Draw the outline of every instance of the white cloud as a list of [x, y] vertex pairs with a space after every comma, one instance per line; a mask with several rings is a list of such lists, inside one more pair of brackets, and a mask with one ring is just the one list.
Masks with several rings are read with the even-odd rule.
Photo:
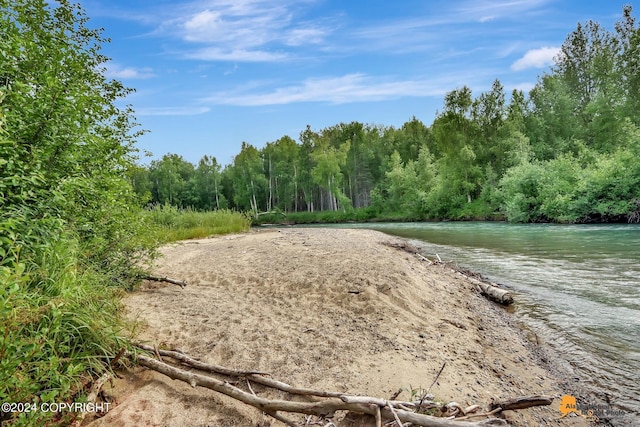
[[197, 115], [206, 113], [210, 111], [210, 107], [151, 107], [147, 108], [142, 108], [136, 109], [136, 115], [143, 116], [184, 116]]
[[443, 33], [443, 28], [447, 28], [449, 34], [455, 29], [447, 26], [452, 23], [448, 18], [418, 17], [378, 23], [361, 27], [357, 27], [348, 33], [355, 39], [345, 46], [341, 46], [342, 49], [348, 49], [354, 52], [371, 51], [379, 51], [384, 50], [395, 53], [407, 53], [427, 50], [435, 45], [439, 44]]
[[194, 41], [198, 41], [205, 40], [212, 37], [215, 37], [220, 30], [222, 24], [220, 12], [215, 12], [207, 9], [192, 16], [182, 25], [185, 32], [184, 35], [187, 40]]
[[476, 0], [468, 0], [461, 5], [458, 9], [458, 13], [468, 20], [481, 22], [482, 23], [505, 17], [512, 16], [519, 14], [535, 11], [551, 1], [549, 0], [484, 0], [480, 1]]
[[511, 91], [515, 89], [515, 90], [519, 90], [524, 92], [525, 93], [529, 92], [530, 91], [535, 87], [535, 83], [525, 82], [521, 83], [520, 83], [512, 85], [505, 85], [506, 88], [507, 86], [510, 90]]
[[[241, 106], [256, 106], [286, 104], [305, 102], [324, 102], [337, 104], [379, 101], [404, 97], [431, 96], [441, 96], [451, 88], [452, 82], [440, 82], [432, 80], [413, 80], [393, 81], [389, 79], [375, 79], [359, 73], [355, 73], [338, 77], [318, 78], [312, 78], [304, 80], [300, 84], [275, 88], [270, 91], [258, 93], [234, 92], [217, 93], [203, 101], [208, 103]], [[451, 80], [455, 80], [455, 77], [451, 76]]]
[[123, 67], [117, 64], [109, 63], [105, 74], [108, 78], [119, 79], [147, 79], [156, 77], [151, 68], [143, 68], [139, 69], [131, 67]]
[[216, 47], [208, 47], [184, 55], [188, 58], [210, 61], [252, 62], [269, 62], [280, 61], [286, 59], [287, 55], [283, 53], [273, 53], [265, 51], [255, 50], [227, 50]]
[[529, 50], [523, 57], [514, 62], [511, 66], [511, 70], [515, 71], [519, 71], [530, 68], [543, 68], [553, 64], [553, 59], [557, 56], [560, 51], [560, 47], [541, 47], [543, 48]]
[[483, 23], [491, 21], [495, 19], [496, 17], [493, 15], [489, 15], [487, 16], [482, 16], [479, 18], [479, 22]]
[[307, 44], [318, 44], [322, 42], [327, 31], [319, 28], [311, 27], [306, 28], [297, 28], [293, 29], [286, 34], [284, 42], [290, 46], [299, 46]]
[[178, 9], [173, 16], [165, 18], [154, 33], [159, 34], [171, 34], [190, 44], [199, 44], [200, 47], [183, 49], [183, 55], [188, 58], [212, 61], [250, 61], [254, 62], [279, 61], [286, 56], [280, 52], [288, 48], [323, 43], [326, 36], [331, 33], [330, 20], [315, 17], [313, 21], [300, 21], [301, 16], [305, 14], [307, 5], [316, 0], [200, 0]]

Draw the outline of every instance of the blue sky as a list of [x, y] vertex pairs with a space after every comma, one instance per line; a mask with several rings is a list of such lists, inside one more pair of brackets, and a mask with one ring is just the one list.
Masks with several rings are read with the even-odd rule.
[[138, 121], [149, 133], [139, 139], [138, 148], [153, 153], [153, 157], [141, 159], [144, 164], [171, 151], [196, 164], [204, 154], [215, 156], [222, 165], [230, 163], [244, 141], [260, 147], [287, 134], [296, 140], [308, 123], [314, 131], [343, 122], [358, 121], [369, 124], [399, 127], [414, 116], [430, 126], [446, 92], [467, 84], [477, 96], [499, 78], [508, 93], [515, 88], [529, 90], [542, 72], [546, 71], [559, 47], [578, 22], [594, 19], [610, 30], [621, 15], [623, 2], [604, 0], [581, 1], [549, 0], [394, 0], [343, 1], [331, 0], [209, 0], [187, 1], [151, 0], [81, 0], [93, 27], [103, 27], [111, 43], [104, 46], [104, 53], [112, 59], [107, 66], [108, 75], [137, 90], [124, 101], [134, 107]]

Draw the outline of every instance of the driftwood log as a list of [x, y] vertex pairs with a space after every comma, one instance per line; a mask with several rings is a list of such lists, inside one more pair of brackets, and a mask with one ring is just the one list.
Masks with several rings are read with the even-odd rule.
[[151, 346], [140, 343], [137, 347], [146, 351], [155, 352], [162, 356], [170, 357], [181, 362], [186, 365], [205, 372], [211, 372], [227, 376], [239, 378], [247, 378], [259, 384], [292, 394], [304, 396], [331, 397], [339, 398], [344, 393], [332, 392], [304, 388], [294, 387], [288, 384], [266, 377], [267, 374], [255, 371], [245, 371], [230, 369], [225, 367], [204, 363], [194, 359], [183, 353], [176, 351], [157, 349]]
[[291, 426], [295, 426], [295, 423], [283, 417], [279, 412], [283, 412], [314, 415], [321, 417], [333, 417], [336, 411], [349, 411], [376, 416], [378, 409], [383, 420], [394, 420], [396, 416], [403, 423], [411, 423], [417, 426], [428, 427], [482, 427], [506, 425], [506, 421], [495, 418], [474, 422], [456, 421], [415, 413], [401, 409], [390, 410], [391, 401], [383, 409], [374, 402], [370, 403], [350, 403], [340, 399], [332, 398], [317, 402], [302, 402], [266, 399], [246, 392], [226, 382], [207, 376], [178, 368], [144, 355], [137, 355], [136, 360], [141, 365], [161, 373], [173, 379], [184, 381], [193, 387], [200, 386], [219, 392], [258, 409]]
[[[492, 300], [504, 305], [509, 305], [514, 302], [514, 298], [510, 292], [501, 288], [497, 284], [490, 282], [484, 282], [464, 273], [463, 269], [454, 267], [454, 271], [461, 276], [468, 280], [475, 285], [479, 292]], [[432, 261], [420, 254], [420, 250], [407, 242], [403, 242], [399, 243], [388, 243], [385, 245], [414, 254], [417, 258], [429, 265], [441, 265], [444, 267], [448, 263], [443, 262], [440, 256], [436, 253], [437, 260]], [[638, 200], [639, 211], [640, 213], [640, 198]], [[348, 291], [352, 293], [360, 293], [358, 292]]]
[[[138, 344], [139, 349], [151, 352], [159, 358], [163, 356], [172, 359], [198, 371], [245, 379], [250, 392], [245, 391], [225, 381], [194, 371], [189, 371], [143, 354], [131, 355], [138, 364], [163, 374], [173, 379], [184, 381], [193, 387], [200, 386], [219, 392], [258, 409], [289, 426], [300, 426], [281, 413], [291, 413], [311, 415], [330, 419], [338, 410], [370, 415], [381, 421], [427, 427], [481, 427], [506, 425], [506, 421], [493, 417], [477, 421], [465, 421], [471, 417], [469, 409], [456, 411], [461, 418], [453, 419], [430, 416], [416, 412], [418, 408], [430, 407], [445, 410], [454, 404], [445, 405], [430, 401], [421, 401], [409, 402], [351, 395], [335, 392], [296, 387], [267, 377], [266, 373], [236, 370], [201, 362], [179, 351], [162, 350], [148, 345]], [[495, 403], [490, 412], [476, 416], [491, 416], [503, 410], [551, 404], [551, 398], [544, 396], [528, 396]], [[306, 396], [309, 401], [274, 400], [256, 395], [251, 386], [252, 382], [295, 395]]]
[[490, 299], [504, 305], [511, 305], [514, 301], [513, 295], [508, 291], [497, 286], [497, 284], [490, 282], [484, 282], [476, 279], [460, 272], [456, 273], [462, 276], [476, 287], [478, 291]]
[[552, 398], [547, 396], [537, 395], [532, 396], [527, 396], [519, 397], [503, 401], [496, 401], [492, 402], [489, 406], [490, 410], [494, 410], [498, 408], [502, 410], [514, 410], [523, 409], [536, 406], [547, 406], [552, 404]]

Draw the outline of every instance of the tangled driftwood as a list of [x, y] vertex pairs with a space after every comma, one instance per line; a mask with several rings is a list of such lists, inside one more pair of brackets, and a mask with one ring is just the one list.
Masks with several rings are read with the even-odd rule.
[[[263, 372], [236, 370], [201, 362], [179, 351], [163, 350], [147, 345], [140, 344], [137, 348], [155, 354], [157, 358], [142, 354], [131, 355], [138, 364], [161, 373], [173, 379], [184, 381], [193, 387], [200, 386], [219, 392], [258, 409], [289, 426], [300, 426], [280, 413], [293, 413], [311, 415], [323, 418], [332, 418], [338, 410], [375, 416], [377, 426], [389, 421], [395, 425], [402, 426], [410, 425], [428, 427], [481, 427], [507, 425], [504, 420], [492, 416], [499, 412], [508, 409], [521, 409], [533, 406], [550, 405], [553, 399], [546, 396], [536, 396], [522, 397], [504, 402], [493, 402], [489, 412], [478, 414], [472, 413], [480, 408], [477, 404], [465, 409], [454, 402], [445, 405], [427, 399], [433, 396], [425, 396], [421, 399], [413, 402], [383, 399], [365, 396], [358, 396], [335, 392], [296, 387], [273, 379]], [[251, 382], [294, 395], [305, 397], [307, 401], [275, 400], [258, 396], [251, 386]], [[216, 378], [204, 373], [213, 373], [246, 381], [249, 391], [244, 391], [227, 381]], [[448, 418], [438, 417], [418, 413], [418, 409], [435, 409], [452, 415]], [[162, 357], [170, 358], [178, 363], [201, 372], [189, 371], [164, 361]], [[462, 421], [473, 417], [491, 417], [480, 421]]]

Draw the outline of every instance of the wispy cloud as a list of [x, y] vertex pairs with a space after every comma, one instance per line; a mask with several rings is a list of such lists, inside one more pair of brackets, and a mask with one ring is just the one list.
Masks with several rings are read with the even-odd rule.
[[306, 102], [320, 102], [338, 104], [380, 101], [404, 97], [441, 96], [451, 89], [452, 83], [456, 78], [452, 76], [445, 82], [429, 79], [403, 80], [397, 81], [387, 78], [375, 78], [359, 73], [355, 73], [337, 77], [317, 78], [309, 78], [298, 84], [279, 87], [268, 91], [258, 92], [233, 91], [216, 93], [202, 101], [206, 103], [242, 106], [257, 106], [287, 104]]
[[535, 83], [527, 82], [521, 82], [523, 83], [513, 84], [505, 84], [505, 89], [507, 87], [508, 91], [517, 90], [522, 91], [526, 93], [530, 91], [535, 87]]
[[313, 3], [313, 0], [301, 1], [285, 0], [281, 1], [263, 0], [210, 0], [192, 3], [188, 6], [178, 11], [176, 15], [165, 19], [158, 27], [155, 34], [170, 34], [178, 37], [189, 45], [201, 45], [193, 49], [187, 48], [183, 55], [188, 58], [212, 61], [236, 61], [255, 62], [280, 61], [286, 57], [283, 51], [287, 48], [321, 44], [332, 29], [324, 27], [323, 19], [316, 19], [312, 22], [299, 19], [305, 12], [304, 6]]
[[329, 31], [325, 29], [311, 25], [306, 27], [294, 28], [285, 34], [284, 43], [289, 46], [299, 46], [307, 44], [320, 44], [323, 42]]
[[208, 47], [185, 54], [185, 57], [192, 59], [196, 59], [208, 61], [246, 62], [267, 62], [280, 61], [287, 58], [287, 54], [283, 53], [275, 53], [259, 50], [228, 50], [217, 47]]
[[143, 116], [185, 116], [198, 115], [206, 113], [210, 111], [210, 107], [192, 107], [189, 106], [185, 107], [158, 107], [140, 108], [136, 109], [136, 115]]
[[131, 79], [149, 79], [155, 77], [152, 69], [147, 67], [143, 68], [125, 67], [112, 63], [108, 63], [105, 75], [109, 78], [126, 80]]
[[445, 19], [426, 18], [402, 19], [353, 28], [348, 34], [355, 42], [349, 44], [353, 51], [382, 51], [393, 53], [408, 53], [426, 50], [442, 37], [441, 27], [451, 22]]
[[541, 47], [543, 48], [529, 50], [526, 54], [511, 65], [511, 70], [515, 71], [519, 71], [531, 68], [543, 68], [553, 64], [555, 58], [560, 51], [560, 47]]
[[524, 14], [537, 14], [544, 11], [544, 6], [553, 0], [466, 0], [461, 2], [453, 2], [448, 6], [433, 6], [425, 2], [421, 11], [412, 16], [399, 19], [391, 19], [362, 26], [358, 25], [346, 32], [345, 37], [351, 37], [354, 42], [350, 44], [352, 52], [379, 51], [388, 54], [402, 54], [422, 52], [444, 52], [443, 47], [450, 47], [454, 51], [464, 50], [481, 47], [495, 51], [495, 39], [505, 39], [504, 31], [512, 31], [512, 26], [491, 22], [500, 20], [518, 21]]
[[523, 13], [536, 11], [552, 0], [484, 0], [480, 1], [476, 0], [468, 0], [456, 9], [462, 19], [484, 23], [510, 16], [516, 16]]

